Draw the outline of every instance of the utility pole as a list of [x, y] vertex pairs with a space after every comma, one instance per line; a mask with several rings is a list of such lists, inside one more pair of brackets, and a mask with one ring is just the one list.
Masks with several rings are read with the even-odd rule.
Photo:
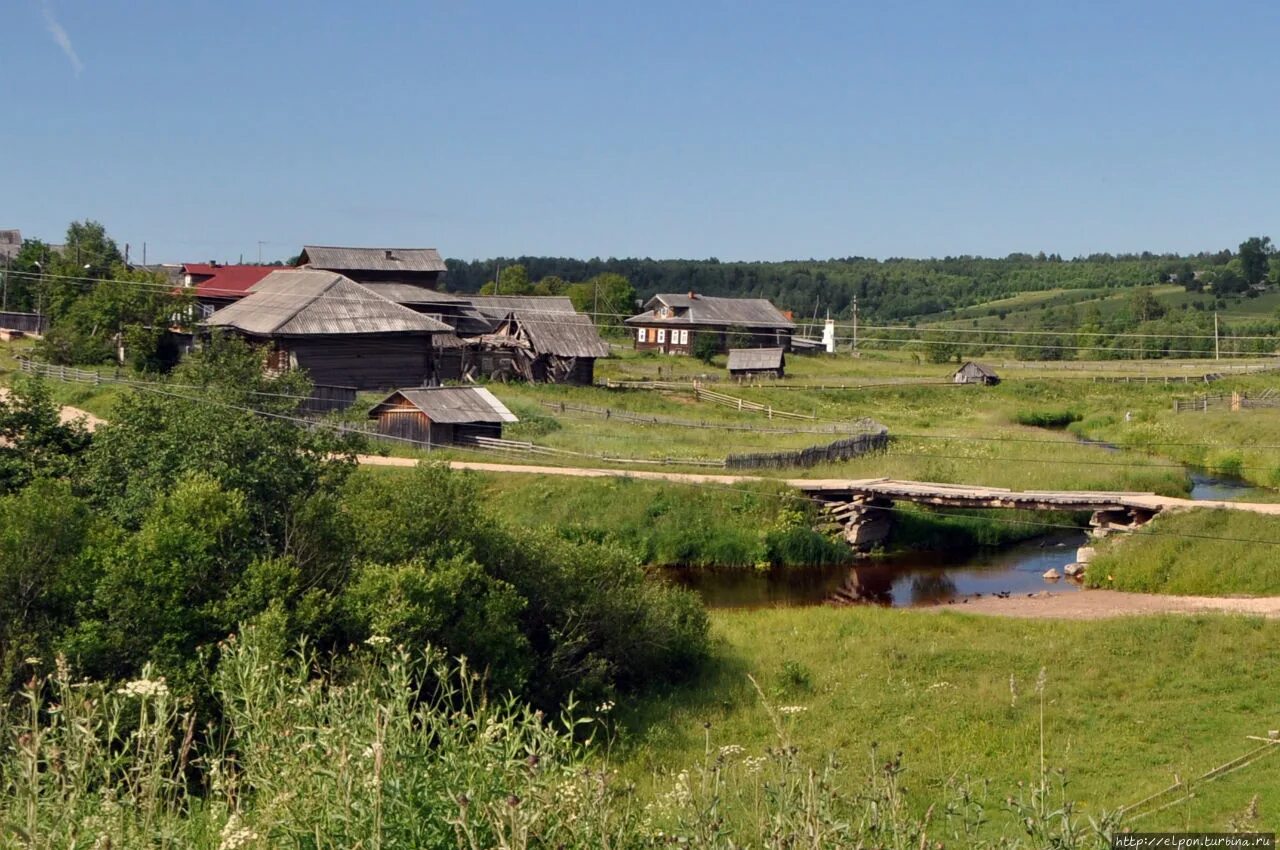
[[142, 248], [143, 254], [143, 258], [142, 262], [144, 266], [147, 264], [147, 244], [144, 240]]
[[1214, 328], [1215, 350], [1215, 360], [1220, 359], [1219, 329], [1218, 316], [1217, 311], [1215, 311], [1214, 318]]
[[853, 337], [852, 346], [852, 351], [854, 357], [858, 356], [858, 305], [857, 296], [854, 294], [852, 309], [852, 333]]
[[11, 271], [11, 255], [6, 253], [6, 265], [4, 278], [3, 295], [2, 303], [0, 303], [0, 310], [7, 312], [7, 296], [9, 284], [9, 280]]
[[258, 252], [258, 265], [262, 265], [262, 248], [265, 243], [261, 240], [257, 240]]

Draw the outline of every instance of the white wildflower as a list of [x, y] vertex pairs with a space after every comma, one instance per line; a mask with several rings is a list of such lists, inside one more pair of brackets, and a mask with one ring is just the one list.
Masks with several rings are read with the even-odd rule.
[[722, 758], [729, 758], [733, 756], [739, 755], [743, 752], [743, 748], [739, 745], [733, 744], [720, 747], [719, 752], [719, 756]]
[[156, 679], [141, 679], [130, 681], [118, 689], [117, 693], [126, 696], [143, 698], [164, 696], [168, 694], [168, 689], [163, 676]]
[[237, 850], [256, 840], [259, 836], [253, 830], [242, 825], [239, 815], [233, 813], [225, 825], [221, 833], [221, 839], [218, 850]]
[[36, 666], [40, 665], [40, 658], [33, 656], [27, 656], [24, 660], [27, 665]]
[[799, 714], [807, 711], [809, 707], [796, 705], [792, 705], [790, 706], [783, 706], [778, 709], [780, 714], [790, 716]]
[[597, 706], [597, 712], [601, 714], [606, 714], [612, 711], [615, 706], [614, 702], [610, 700], [606, 700]]
[[391, 641], [390, 637], [379, 635], [372, 635], [363, 642], [368, 646], [379, 647], [389, 645]]
[[940, 681], [932, 684], [928, 686], [928, 689], [939, 689], [950, 688], [954, 686], [946, 681]]
[[767, 761], [766, 757], [749, 757], [743, 760], [743, 764], [747, 772], [753, 774], [759, 773], [763, 768]]

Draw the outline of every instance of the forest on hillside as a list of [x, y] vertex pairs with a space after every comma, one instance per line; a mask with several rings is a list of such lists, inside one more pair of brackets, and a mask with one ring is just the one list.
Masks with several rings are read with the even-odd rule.
[[[831, 315], [839, 318], [849, 316], [856, 296], [860, 314], [884, 321], [935, 314], [1024, 292], [1063, 289], [1107, 290], [1161, 282], [1183, 283], [1190, 288], [1221, 276], [1227, 289], [1248, 286], [1254, 267], [1242, 263], [1241, 252], [1225, 250], [1186, 256], [1150, 254], [1098, 254], [1068, 260], [1053, 254], [1013, 254], [1000, 259], [966, 256], [937, 259], [871, 259], [859, 257], [777, 262], [722, 262], [714, 258], [704, 260], [525, 257], [471, 261], [449, 260], [448, 287], [455, 292], [475, 292], [495, 277], [496, 270], [518, 264], [524, 267], [530, 280], [557, 278], [572, 283], [611, 273], [627, 277], [642, 300], [658, 292], [694, 291], [708, 295], [767, 298], [800, 317]], [[1254, 238], [1241, 245], [1245, 256], [1254, 248], [1267, 261], [1273, 251], [1269, 238]]]

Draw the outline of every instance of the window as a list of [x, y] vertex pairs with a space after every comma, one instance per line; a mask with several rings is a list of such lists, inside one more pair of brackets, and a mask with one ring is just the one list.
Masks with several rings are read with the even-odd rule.
[[637, 334], [637, 341], [641, 343], [646, 342], [646, 330], [648, 329], [642, 327], [638, 329]]
[[665, 329], [658, 329], [657, 334], [657, 343], [661, 344], [665, 343], [666, 339], [666, 333]]
[[688, 329], [683, 329], [679, 331], [680, 340], [679, 338], [679, 344], [683, 345], [687, 345], [688, 341]]

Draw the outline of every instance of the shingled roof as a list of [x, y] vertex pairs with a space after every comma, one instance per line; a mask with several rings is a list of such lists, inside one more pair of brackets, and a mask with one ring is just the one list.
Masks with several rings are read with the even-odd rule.
[[498, 399], [488, 389], [477, 387], [436, 387], [397, 390], [377, 405], [369, 412], [369, 418], [375, 418], [382, 412], [391, 407], [398, 398], [403, 398], [423, 413], [434, 423], [446, 424], [519, 422], [518, 418]]
[[395, 303], [340, 274], [328, 271], [292, 269], [273, 272], [251, 287], [249, 294], [237, 302], [211, 315], [204, 324], [215, 327], [233, 327], [245, 333], [261, 336], [283, 336], [429, 332], [453, 332], [448, 325]]
[[[683, 294], [657, 294], [645, 304], [646, 312], [627, 319], [626, 324], [649, 324], [685, 326], [691, 325], [753, 328], [776, 328], [793, 329], [796, 324], [766, 299], [728, 298], [687, 293]], [[670, 308], [671, 315], [665, 317], [659, 313], [662, 307]]]
[[448, 268], [436, 248], [370, 248], [327, 246], [304, 246], [297, 265], [320, 269], [343, 272], [350, 271], [369, 271], [392, 272], [398, 271], [421, 272], [445, 272]]

